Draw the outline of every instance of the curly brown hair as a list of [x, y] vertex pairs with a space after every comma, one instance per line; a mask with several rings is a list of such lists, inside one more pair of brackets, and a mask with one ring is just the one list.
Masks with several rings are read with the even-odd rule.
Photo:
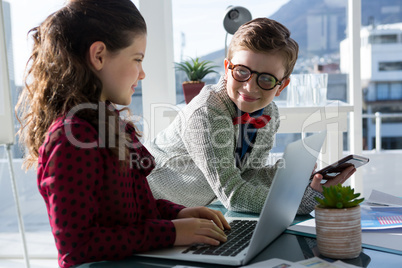
[[290, 37], [290, 31], [282, 24], [274, 20], [266, 18], [256, 18], [240, 26], [234, 35], [229, 46], [227, 58], [231, 60], [236, 51], [247, 49], [257, 53], [281, 53], [284, 59], [285, 74], [284, 78], [288, 78], [291, 74], [295, 66], [298, 55], [299, 47], [296, 41]]
[[[28, 150], [24, 163], [27, 168], [32, 167], [37, 161], [39, 148], [43, 143], [49, 127], [56, 118], [66, 115], [72, 109], [78, 105], [87, 103], [99, 105], [102, 83], [90, 68], [87, 57], [90, 46], [97, 41], [103, 41], [109, 51], [116, 52], [131, 45], [133, 38], [142, 34], [146, 34], [146, 24], [144, 19], [133, 3], [129, 0], [69, 0], [64, 7], [49, 16], [37, 27], [30, 30], [28, 34], [32, 36], [34, 42], [31, 54], [26, 66], [25, 77], [25, 86], [21, 93], [16, 109], [17, 117], [22, 125], [19, 132], [21, 142], [25, 145]], [[106, 128], [115, 127], [117, 146], [108, 146], [111, 153], [117, 156], [120, 144], [129, 144], [131, 138], [119, 130], [121, 123], [116, 112], [105, 108], [106, 114], [104, 122], [99, 118], [99, 111], [92, 109], [79, 110], [75, 115], [87, 121], [97, 129], [103, 124]], [[129, 156], [126, 147], [125, 160]], [[109, 131], [105, 131], [108, 136]]]

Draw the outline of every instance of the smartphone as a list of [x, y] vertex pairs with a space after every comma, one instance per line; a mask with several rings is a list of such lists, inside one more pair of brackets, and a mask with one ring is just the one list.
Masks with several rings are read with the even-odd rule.
[[369, 158], [357, 155], [349, 155], [328, 166], [312, 174], [311, 178], [316, 174], [318, 173], [324, 176], [324, 179], [326, 175], [331, 176], [335, 176], [339, 174], [345, 169], [353, 165], [356, 169], [361, 166], [364, 165], [369, 162]]

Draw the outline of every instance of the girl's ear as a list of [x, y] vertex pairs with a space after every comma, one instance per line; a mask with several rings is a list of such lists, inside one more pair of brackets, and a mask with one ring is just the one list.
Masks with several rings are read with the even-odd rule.
[[89, 61], [91, 65], [94, 69], [98, 71], [102, 69], [105, 62], [105, 58], [107, 50], [106, 49], [106, 45], [102, 42], [100, 41], [96, 41], [90, 46], [89, 51]]
[[290, 82], [290, 78], [286, 78], [282, 83], [282, 84], [278, 90], [277, 91], [275, 95], [276, 97], [280, 96], [281, 92], [288, 86]]

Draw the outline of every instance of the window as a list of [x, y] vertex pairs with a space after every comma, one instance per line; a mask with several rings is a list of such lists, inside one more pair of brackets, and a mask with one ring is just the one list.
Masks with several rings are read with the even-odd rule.
[[379, 71], [398, 71], [402, 70], [402, 61], [399, 61], [395, 62], [379, 62]]
[[400, 83], [391, 83], [390, 86], [390, 99], [395, 100], [401, 100], [402, 98], [402, 82], [398, 82]]
[[389, 85], [386, 83], [380, 83], [376, 85], [377, 99], [378, 100], [385, 100], [389, 99]]
[[[384, 150], [397, 149], [402, 149], [402, 138], [400, 137], [385, 137], [381, 139], [382, 148], [380, 148]], [[372, 138], [372, 141], [374, 145], [375, 143], [375, 138]]]
[[385, 34], [383, 35], [371, 35], [369, 39], [371, 44], [384, 44], [397, 43], [398, 37], [397, 39], [397, 34]]
[[[381, 100], [401, 100], [402, 98], [402, 82], [395, 82], [391, 83], [377, 83], [375, 87], [376, 89], [376, 100], [380, 101]], [[371, 100], [375, 102], [375, 99]]]

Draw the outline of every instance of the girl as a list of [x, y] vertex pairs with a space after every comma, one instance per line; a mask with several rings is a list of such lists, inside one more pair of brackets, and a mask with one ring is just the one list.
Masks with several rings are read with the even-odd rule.
[[230, 227], [221, 213], [204, 207], [186, 208], [163, 199], [155, 200], [149, 188], [146, 177], [154, 167], [153, 158], [138, 140], [138, 134], [134, 125], [119, 118], [119, 114], [113, 104], [128, 105], [139, 81], [146, 77], [142, 67], [146, 45], [146, 24], [140, 13], [130, 0], [69, 0], [64, 7], [52, 14], [39, 26], [31, 30], [34, 42], [31, 56], [28, 63], [25, 84], [18, 106], [22, 126], [19, 133], [28, 150], [25, 161], [28, 168], [37, 163], [38, 188], [46, 203], [51, 227], [58, 251], [58, 260], [60, 267], [67, 267], [86, 262], [121, 259], [134, 253], [175, 245], [198, 243], [218, 244], [227, 239], [222, 229]]

